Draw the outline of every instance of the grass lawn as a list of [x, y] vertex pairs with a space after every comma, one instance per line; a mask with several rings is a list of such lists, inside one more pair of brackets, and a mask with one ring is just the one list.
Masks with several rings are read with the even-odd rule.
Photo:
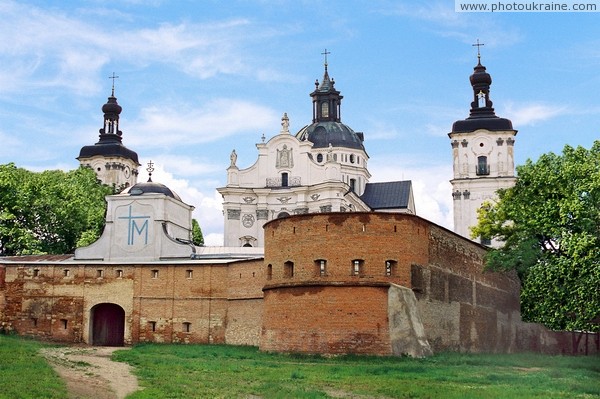
[[29, 398], [33, 399], [52, 398], [63, 399], [67, 397], [66, 385], [54, 371], [44, 358], [39, 355], [39, 350], [47, 345], [39, 342], [19, 337], [0, 335], [0, 399]]
[[[336, 398], [534, 398], [600, 398], [600, 357], [568, 357], [531, 354], [496, 355], [483, 355], [448, 353], [440, 354], [424, 359], [353, 356], [326, 358], [318, 356], [269, 354], [259, 352], [257, 348], [216, 345], [185, 345], [143, 344], [126, 351], [116, 351], [112, 359], [133, 365], [143, 390], [128, 396], [128, 399], [157, 398]], [[46, 344], [26, 339], [0, 335], [0, 398], [67, 398], [66, 386], [37, 352]]]
[[259, 352], [257, 348], [213, 345], [177, 345], [141, 344], [128, 351], [118, 351], [113, 354], [113, 360], [123, 361], [133, 365], [144, 389], [127, 397], [132, 399], [151, 398], [300, 398], [445, 398], [600, 398], [600, 357], [567, 357], [530, 354], [496, 355], [483, 355], [448, 353], [424, 359], [351, 356], [328, 358], [317, 356], [268, 354]]

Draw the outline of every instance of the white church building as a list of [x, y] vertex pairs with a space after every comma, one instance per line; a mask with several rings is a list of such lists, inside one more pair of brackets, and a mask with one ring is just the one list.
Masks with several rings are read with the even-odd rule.
[[224, 225], [224, 246], [229, 247], [243, 246], [250, 247], [264, 247], [263, 225], [270, 220], [297, 214], [335, 212], [373, 211], [415, 213], [411, 181], [400, 181], [377, 183], [370, 183], [371, 174], [368, 169], [369, 157], [365, 148], [363, 133], [356, 132], [341, 122], [341, 101], [343, 97], [335, 87], [335, 81], [329, 77], [326, 60], [322, 82], [315, 81], [316, 88], [311, 94], [313, 105], [313, 121], [295, 134], [290, 133], [288, 115], [283, 114], [280, 132], [268, 140], [257, 144], [258, 158], [251, 167], [240, 169], [236, 163], [237, 155], [234, 149], [231, 155], [231, 163], [227, 171], [227, 186], [216, 189], [223, 196]]

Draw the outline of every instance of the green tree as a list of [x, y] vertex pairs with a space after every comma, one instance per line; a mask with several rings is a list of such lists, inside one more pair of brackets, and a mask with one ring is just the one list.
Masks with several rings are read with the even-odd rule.
[[81, 168], [67, 172], [56, 170], [40, 172], [32, 172], [9, 163], [5, 165], [0, 165], [0, 255], [45, 254], [71, 253], [76, 247], [81, 238], [83, 243], [88, 243], [99, 236], [104, 226], [106, 206], [104, 196], [113, 193], [113, 188], [99, 184], [93, 171], [88, 168]]
[[517, 270], [522, 282], [521, 305], [524, 319], [542, 323], [554, 329], [597, 331], [600, 306], [600, 141], [596, 141], [590, 150], [580, 147], [565, 146], [562, 156], [551, 153], [542, 155], [537, 162], [527, 161], [524, 165], [517, 167], [518, 179], [514, 187], [498, 191], [498, 201], [484, 204], [479, 211], [479, 223], [471, 232], [474, 237], [481, 236], [503, 240], [503, 247], [490, 250], [487, 257], [487, 267], [494, 270]]
[[192, 241], [194, 245], [200, 246], [204, 245], [204, 240], [202, 231], [198, 222], [196, 219], [192, 219]]

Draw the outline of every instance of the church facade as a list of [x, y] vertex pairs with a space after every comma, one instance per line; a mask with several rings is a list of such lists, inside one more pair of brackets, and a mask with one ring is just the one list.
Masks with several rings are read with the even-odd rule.
[[244, 169], [238, 167], [235, 149], [231, 155], [231, 163], [227, 171], [227, 185], [217, 189], [223, 198], [225, 246], [241, 246], [264, 247], [263, 225], [268, 221], [287, 216], [328, 212], [350, 212], [367, 211], [404, 212], [416, 214], [411, 181], [369, 183], [371, 175], [368, 169], [369, 157], [364, 146], [364, 134], [355, 131], [341, 122], [341, 102], [343, 97], [335, 87], [335, 81], [329, 77], [327, 61], [322, 82], [316, 81], [314, 91], [310, 94], [313, 105], [313, 116], [312, 123], [302, 128], [295, 134], [290, 133], [287, 113], [282, 118], [280, 132], [267, 141], [257, 144], [258, 157], [254, 165]]

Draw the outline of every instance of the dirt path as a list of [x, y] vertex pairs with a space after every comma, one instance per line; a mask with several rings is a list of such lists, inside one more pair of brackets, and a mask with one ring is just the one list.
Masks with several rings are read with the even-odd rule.
[[41, 353], [46, 358], [61, 377], [66, 382], [69, 393], [69, 399], [122, 399], [139, 389], [137, 379], [131, 372], [131, 366], [125, 363], [115, 362], [109, 360], [113, 351], [127, 349], [123, 347], [105, 347], [72, 346], [68, 347], [42, 349]]

